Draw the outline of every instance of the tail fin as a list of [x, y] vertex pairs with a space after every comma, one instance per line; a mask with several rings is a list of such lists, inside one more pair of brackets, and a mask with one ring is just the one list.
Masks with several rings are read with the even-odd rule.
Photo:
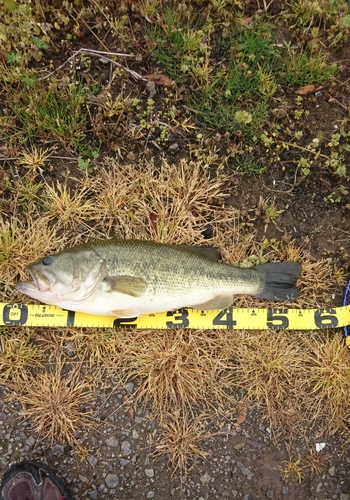
[[296, 262], [280, 262], [278, 263], [268, 263], [256, 266], [253, 268], [262, 275], [264, 286], [261, 292], [254, 295], [255, 297], [275, 301], [294, 301], [299, 295], [299, 289], [294, 285], [301, 272], [301, 265]]

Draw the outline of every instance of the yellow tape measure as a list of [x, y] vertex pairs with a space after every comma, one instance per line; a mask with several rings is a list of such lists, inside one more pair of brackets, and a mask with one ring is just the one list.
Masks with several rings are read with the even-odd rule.
[[76, 327], [105, 327], [109, 328], [122, 327], [144, 329], [188, 328], [197, 329], [228, 329], [251, 330], [279, 329], [286, 330], [311, 330], [344, 327], [350, 324], [350, 305], [339, 307], [332, 307], [313, 309], [265, 308], [229, 308], [221, 310], [202, 311], [193, 309], [180, 309], [179, 311], [144, 315], [136, 318], [122, 319], [109, 316], [92, 315], [64, 310], [56, 306], [0, 303], [0, 326], [63, 327], [67, 326]]

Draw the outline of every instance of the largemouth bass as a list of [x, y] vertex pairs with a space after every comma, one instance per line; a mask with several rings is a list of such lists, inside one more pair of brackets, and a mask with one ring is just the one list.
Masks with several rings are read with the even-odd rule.
[[92, 242], [66, 249], [56, 254], [46, 256], [29, 265], [27, 269], [33, 278], [33, 282], [19, 282], [16, 289], [35, 299], [69, 310], [100, 315], [111, 315], [123, 318], [128, 318], [146, 314], [175, 310], [185, 307], [203, 310], [212, 309], [223, 309], [231, 305], [235, 294], [246, 294], [265, 299], [276, 301], [293, 301], [299, 294], [295, 282], [301, 271], [301, 265], [296, 262], [267, 263], [249, 268], [240, 268], [217, 261], [219, 254], [215, 249], [164, 244], [149, 241], [133, 240], [108, 240]]

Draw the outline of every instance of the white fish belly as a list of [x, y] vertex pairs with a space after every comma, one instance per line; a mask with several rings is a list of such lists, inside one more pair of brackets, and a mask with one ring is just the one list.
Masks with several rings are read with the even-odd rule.
[[106, 294], [102, 294], [97, 292], [91, 295], [87, 300], [77, 303], [67, 300], [61, 302], [60, 307], [67, 309], [86, 313], [99, 315], [114, 316], [122, 318], [128, 318], [142, 315], [175, 310], [185, 307], [189, 307], [209, 301], [221, 293], [215, 290], [211, 291], [198, 290], [194, 293], [177, 295], [146, 295], [139, 297], [134, 297], [129, 295], [113, 292]]

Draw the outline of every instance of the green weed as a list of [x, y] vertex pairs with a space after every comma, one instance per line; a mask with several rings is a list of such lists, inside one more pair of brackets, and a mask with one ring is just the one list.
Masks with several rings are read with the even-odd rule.
[[[36, 86], [32, 88], [19, 83], [17, 88], [8, 88], [11, 95], [9, 103], [12, 112], [16, 119], [17, 141], [19, 136], [22, 142], [32, 141], [53, 142], [58, 142], [68, 151], [84, 151], [88, 148], [87, 131], [88, 116], [86, 102], [89, 96], [89, 90], [80, 83], [71, 82], [65, 85], [56, 81], [49, 85], [38, 81]], [[10, 129], [9, 134], [14, 132]]]

